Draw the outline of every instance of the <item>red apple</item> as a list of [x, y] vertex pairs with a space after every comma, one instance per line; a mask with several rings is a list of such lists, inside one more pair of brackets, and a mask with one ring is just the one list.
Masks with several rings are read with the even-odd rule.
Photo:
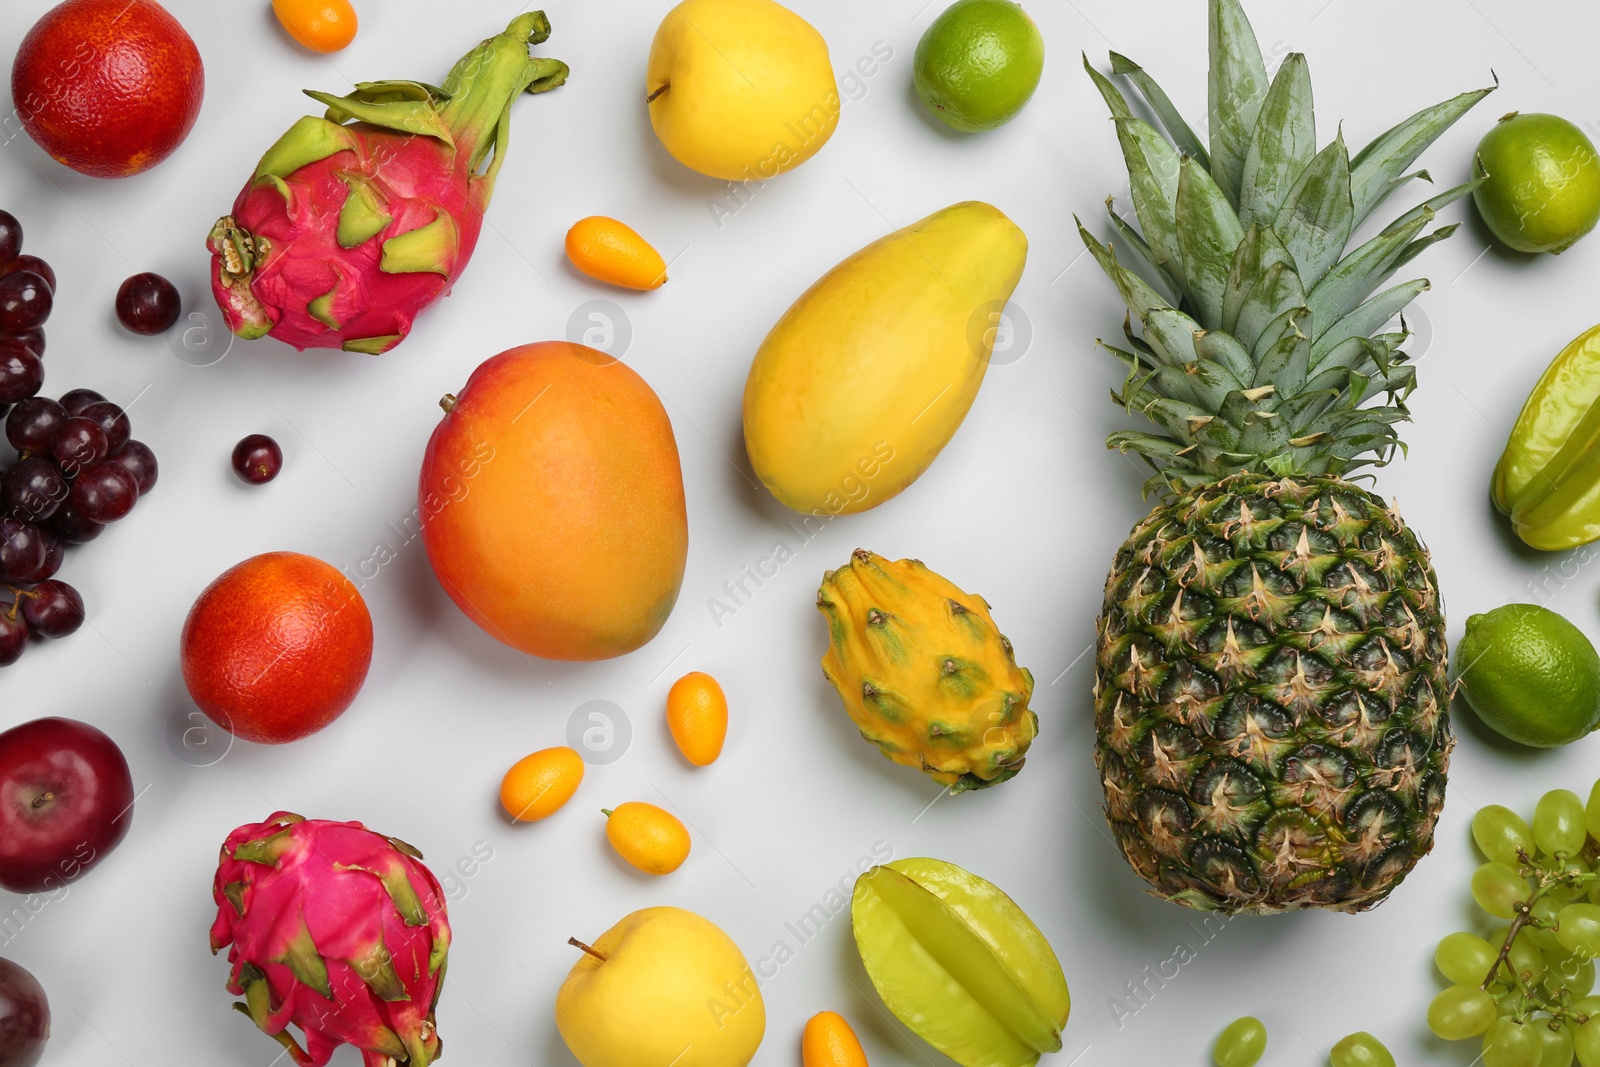
[[25, 968], [0, 957], [0, 1067], [34, 1067], [39, 1061], [50, 1033], [50, 1013], [46, 995], [37, 980]]
[[83, 722], [56, 717], [33, 720], [0, 733], [0, 887], [23, 894], [58, 889], [76, 880], [114, 848], [126, 834], [131, 823], [134, 790], [128, 765], [118, 746], [103, 732]]

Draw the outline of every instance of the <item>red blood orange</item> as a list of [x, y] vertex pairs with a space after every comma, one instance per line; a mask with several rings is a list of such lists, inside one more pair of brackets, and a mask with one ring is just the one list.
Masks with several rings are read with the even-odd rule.
[[181, 638], [181, 672], [198, 707], [225, 729], [249, 741], [271, 744], [291, 742], [322, 729], [348, 708], [360, 690], [370, 666], [373, 644], [371, 616], [355, 585], [334, 567], [311, 556], [290, 552], [274, 552], [253, 557], [227, 570], [201, 593], [186, 619]]
[[13, 103], [26, 131], [56, 160], [87, 175], [106, 178], [125, 177], [145, 171], [170, 155], [187, 136], [199, 113], [204, 89], [203, 67], [197, 47], [178, 21], [155, 0], [67, 0], [45, 14], [28, 33], [17, 52], [12, 71]]

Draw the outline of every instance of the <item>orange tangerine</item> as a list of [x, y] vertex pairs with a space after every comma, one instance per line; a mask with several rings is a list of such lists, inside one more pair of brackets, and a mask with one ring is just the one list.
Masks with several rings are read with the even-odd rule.
[[607, 818], [606, 833], [608, 840], [621, 857], [636, 868], [650, 874], [663, 875], [676, 870], [686, 860], [691, 848], [690, 837], [682, 822], [665, 810], [644, 802], [627, 802], [612, 810], [602, 809]]
[[804, 1028], [802, 1039], [802, 1067], [868, 1067], [868, 1062], [859, 1040], [843, 1017], [833, 1012], [821, 1012], [811, 1018]]
[[338, 51], [350, 44], [357, 32], [358, 22], [356, 13], [349, 0], [272, 0], [273, 11], [287, 32], [300, 44], [314, 51], [325, 54]]
[[666, 703], [667, 722], [674, 740], [690, 763], [702, 767], [715, 761], [723, 749], [728, 727], [728, 706], [724, 692], [714, 677], [696, 670], [678, 679], [669, 690]]
[[500, 788], [500, 801], [507, 813], [518, 821], [530, 822], [544, 819], [566, 804], [578, 787], [584, 775], [584, 762], [573, 748], [562, 746], [540, 750], [521, 759], [506, 772]]
[[618, 220], [603, 216], [592, 216], [581, 220], [568, 231], [565, 244], [567, 255], [577, 269], [590, 277], [620, 287], [639, 290], [654, 290], [667, 282], [666, 265], [660, 254], [638, 233]]

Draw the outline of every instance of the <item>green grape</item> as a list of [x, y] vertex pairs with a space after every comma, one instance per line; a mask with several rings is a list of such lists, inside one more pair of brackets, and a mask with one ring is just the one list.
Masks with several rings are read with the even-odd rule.
[[1584, 804], [1577, 794], [1569, 790], [1560, 789], [1547, 792], [1540, 799], [1536, 807], [1532, 826], [1535, 842], [1539, 849], [1553, 856], [1559, 854], [1573, 855], [1581, 851], [1587, 839]]
[[1535, 850], [1533, 834], [1527, 823], [1511, 809], [1500, 805], [1491, 805], [1480, 809], [1474, 816], [1471, 827], [1473, 836], [1481, 852], [1490, 860], [1515, 866], [1519, 863], [1518, 850], [1522, 850], [1531, 855]]
[[1483, 981], [1495, 959], [1497, 950], [1481, 937], [1468, 932], [1456, 932], [1448, 935], [1439, 942], [1434, 957], [1437, 968], [1444, 977], [1454, 984], [1472, 985]]
[[[1546, 974], [1546, 960], [1542, 951], [1525, 937], [1520, 935], [1512, 944], [1508, 954], [1507, 961], [1513, 970], [1522, 980], [1536, 985]], [[1504, 975], [1503, 967], [1499, 974]]]
[[1515, 905], [1527, 899], [1531, 891], [1528, 883], [1515, 868], [1499, 862], [1489, 862], [1479, 867], [1471, 877], [1471, 892], [1474, 899], [1483, 910], [1498, 918], [1511, 919], [1516, 915]]
[[1542, 1044], [1542, 1058], [1538, 1061], [1539, 1067], [1570, 1067], [1574, 1057], [1574, 1041], [1572, 1029], [1563, 1023], [1541, 1020], [1537, 1025]]
[[1395, 1061], [1392, 1055], [1376, 1037], [1366, 1032], [1356, 1032], [1343, 1038], [1333, 1046], [1330, 1055], [1330, 1067], [1395, 1067]]
[[1213, 1049], [1213, 1060], [1217, 1067], [1254, 1067], [1262, 1057], [1267, 1045], [1267, 1032], [1264, 1024], [1254, 1017], [1241, 1017], [1228, 1025], [1218, 1037]]
[[1556, 950], [1559, 944], [1553, 927], [1562, 904], [1548, 895], [1543, 895], [1531, 906], [1530, 913], [1531, 918], [1546, 925], [1542, 926], [1531, 925], [1525, 926], [1522, 935], [1541, 950]]
[[1584, 1067], [1600, 1067], [1600, 1016], [1578, 1027], [1574, 1034], [1574, 1046], [1579, 1063]]
[[1427, 1014], [1428, 1027], [1435, 1035], [1445, 1040], [1462, 1040], [1484, 1034], [1496, 1020], [1498, 1014], [1493, 998], [1475, 986], [1455, 985], [1440, 992], [1430, 1004]]
[[1585, 810], [1586, 829], [1589, 836], [1600, 840], [1600, 781], [1597, 781], [1592, 788]]
[[1588, 995], [1574, 1001], [1570, 1006], [1568, 1010], [1576, 1015], [1600, 1015], [1600, 996]]
[[1564, 990], [1573, 998], [1585, 997], [1592, 991], [1595, 981], [1594, 959], [1583, 952], [1567, 953], [1559, 951], [1546, 958], [1547, 966], [1542, 988], [1552, 997]]
[[1543, 1041], [1534, 1026], [1503, 1017], [1496, 1020], [1484, 1035], [1482, 1063], [1484, 1067], [1539, 1067], [1543, 1056]]
[[1589, 884], [1586, 891], [1586, 898], [1592, 903], [1600, 903], [1600, 879]]
[[1525, 1000], [1523, 993], [1516, 985], [1501, 982], [1490, 985], [1489, 991], [1495, 1001], [1497, 1014], [1503, 1016], [1516, 1014], [1524, 1008]]
[[1558, 943], [1570, 952], [1584, 954], [1589, 960], [1600, 954], [1600, 905], [1585, 903], [1573, 903], [1562, 907], [1557, 915], [1558, 926], [1556, 932]]

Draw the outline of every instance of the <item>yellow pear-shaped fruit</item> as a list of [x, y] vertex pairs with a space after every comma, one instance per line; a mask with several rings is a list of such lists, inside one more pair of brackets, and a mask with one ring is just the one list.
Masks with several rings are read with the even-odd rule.
[[759, 478], [782, 503], [800, 512], [830, 515], [863, 511], [896, 496], [920, 476], [954, 435], [974, 401], [992, 353], [1000, 312], [1018, 283], [1026, 261], [1027, 241], [1022, 231], [997, 208], [979, 201], [951, 206], [871, 244], [836, 266], [799, 298], [768, 335], [754, 359], [744, 394], [744, 433], [750, 461]]
[[734, 181], [767, 180], [800, 164], [820, 150], [836, 129], [842, 104], [825, 40], [807, 21], [773, 0], [685, 0], [669, 12], [657, 31], [647, 62], [647, 99], [653, 128], [668, 151], [683, 164], [703, 174]]
[[715, 924], [691, 912], [676, 907], [651, 907], [626, 916], [590, 946], [573, 943], [583, 951], [558, 992], [555, 1011], [558, 1028], [570, 1051], [583, 1067], [746, 1067], [754, 1057], [765, 1032], [766, 1015], [757, 979], [736, 944]]

